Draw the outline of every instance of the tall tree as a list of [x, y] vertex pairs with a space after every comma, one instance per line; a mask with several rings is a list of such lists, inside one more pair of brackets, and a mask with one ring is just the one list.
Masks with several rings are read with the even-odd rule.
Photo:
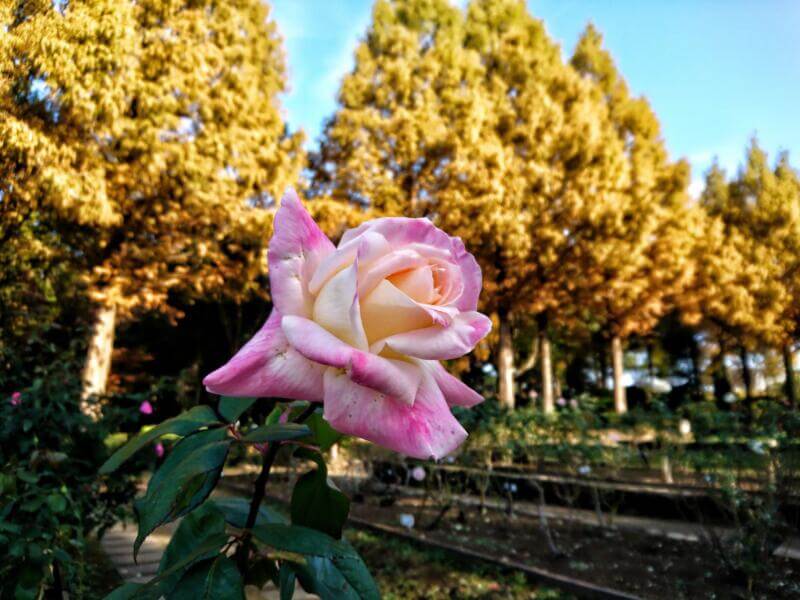
[[461, 111], [453, 127], [458, 146], [453, 161], [448, 165], [449, 183], [438, 195], [438, 216], [448, 229], [462, 236], [479, 259], [488, 283], [487, 296], [500, 321], [500, 401], [508, 407], [514, 404], [513, 328], [515, 312], [529, 312], [538, 324], [543, 410], [548, 413], [555, 409], [549, 329], [565, 321], [579, 280], [596, 226], [620, 199], [620, 191], [627, 186], [628, 172], [622, 144], [616, 135], [600, 92], [562, 61], [558, 46], [549, 38], [542, 23], [531, 16], [522, 0], [475, 0], [467, 5], [465, 47], [479, 57], [481, 77], [471, 84], [471, 98], [466, 110]]
[[[768, 282], [763, 288], [761, 308], [757, 330], [740, 341], [743, 369], [747, 375], [747, 352], [760, 343], [778, 347], [783, 352], [786, 368], [786, 392], [791, 401], [795, 402], [792, 363], [792, 348], [797, 332], [798, 318], [800, 311], [795, 300], [800, 289], [800, 179], [790, 164], [786, 153], [780, 155], [773, 169], [769, 164], [768, 157], [753, 138], [748, 149], [745, 163], [730, 186], [730, 208], [724, 214], [733, 225], [737, 227], [758, 246], [761, 254], [766, 256], [766, 260], [758, 265]], [[765, 312], [768, 316], [765, 324], [762, 320]]]
[[339, 93], [339, 108], [326, 124], [318, 152], [311, 156], [313, 175], [312, 193], [368, 206], [378, 213], [420, 217], [435, 210], [435, 195], [443, 184], [443, 169], [452, 156], [452, 133], [449, 129], [449, 116], [463, 102], [461, 85], [470, 66], [461, 47], [463, 18], [459, 10], [447, 0], [378, 0], [374, 5], [371, 25], [356, 51], [354, 69], [343, 79]]
[[[746, 200], [738, 183], [728, 181], [725, 172], [715, 163], [706, 174], [705, 187], [700, 199], [702, 224], [696, 237], [693, 260], [695, 267], [693, 280], [680, 299], [680, 305], [685, 321], [691, 324], [700, 324], [711, 332], [718, 342], [718, 353], [714, 359], [715, 381], [726, 381], [725, 366], [726, 354], [735, 347], [752, 348], [780, 336], [781, 329], [780, 318], [786, 298], [785, 289], [775, 276], [776, 264], [771, 251], [762, 238], [756, 237], [747, 224], [750, 219], [746, 206], [753, 200]], [[743, 368], [747, 365], [745, 353]]]
[[0, 184], [5, 200], [20, 208], [16, 217], [33, 213], [57, 226], [64, 242], [88, 265], [87, 281], [98, 308], [85, 371], [85, 394], [103, 393], [109, 372], [115, 324], [140, 310], [169, 310], [168, 297], [171, 292], [247, 294], [254, 290], [254, 274], [263, 271], [264, 229], [271, 217], [267, 207], [297, 178], [303, 160], [300, 135], [288, 135], [275, 97], [286, 88], [281, 42], [267, 7], [261, 0], [203, 1], [143, 0], [134, 3], [105, 0], [71, 0], [67, 3], [2, 0], [3, 36], [0, 45], [0, 161]]
[[631, 178], [619, 205], [599, 225], [595, 233], [595, 242], [587, 259], [589, 263], [581, 290], [586, 296], [583, 304], [604, 323], [611, 346], [615, 408], [620, 414], [628, 409], [623, 379], [623, 355], [625, 339], [630, 335], [648, 333], [669, 309], [672, 300], [688, 282], [691, 275], [690, 255], [692, 238], [690, 232], [693, 223], [687, 206], [688, 164], [684, 161], [670, 162], [657, 117], [645, 98], [633, 96], [609, 53], [603, 46], [601, 34], [590, 23], [581, 36], [571, 60], [575, 69], [598, 86], [607, 102], [612, 120], [629, 162]]

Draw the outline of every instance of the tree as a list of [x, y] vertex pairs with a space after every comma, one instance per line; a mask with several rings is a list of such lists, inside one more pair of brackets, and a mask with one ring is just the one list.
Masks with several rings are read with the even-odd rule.
[[476, 0], [467, 5], [465, 47], [480, 57], [480, 77], [471, 87], [473, 97], [452, 128], [458, 143], [453, 161], [448, 166], [448, 184], [438, 195], [438, 216], [447, 229], [465, 239], [484, 269], [488, 301], [500, 319], [500, 402], [508, 406], [514, 405], [513, 328], [515, 311], [530, 313], [538, 326], [543, 411], [552, 412], [554, 404], [549, 328], [567, 323], [577, 282], [583, 277], [582, 269], [598, 221], [617, 203], [629, 177], [622, 145], [615, 133], [600, 92], [562, 61], [558, 48], [548, 36], [542, 23], [531, 16], [523, 2]]
[[170, 311], [169, 293], [248, 295], [254, 291], [254, 274], [263, 271], [264, 242], [271, 211], [265, 210], [298, 176], [302, 163], [301, 136], [287, 134], [275, 97], [285, 89], [283, 52], [267, 6], [259, 0], [237, 0], [225, 3], [201, 2], [78, 0], [62, 3], [2, 0], [2, 18], [6, 31], [0, 43], [0, 181], [4, 201], [21, 208], [15, 218], [32, 215], [58, 229], [62, 241], [88, 268], [86, 280], [98, 309], [86, 364], [84, 394], [103, 393], [109, 373], [115, 323], [142, 310]]
[[372, 23], [355, 53], [355, 67], [343, 80], [339, 93], [339, 108], [326, 124], [318, 152], [311, 156], [313, 178], [311, 190], [313, 195], [324, 195], [369, 207], [378, 213], [419, 217], [435, 210], [435, 195], [443, 184], [443, 168], [451, 158], [453, 142], [448, 117], [463, 102], [460, 97], [465, 93], [461, 86], [470, 67], [461, 46], [463, 17], [447, 0], [378, 0], [374, 6]]
[[687, 206], [688, 164], [684, 161], [670, 162], [657, 117], [645, 98], [632, 96], [626, 83], [617, 70], [612, 57], [603, 47], [601, 34], [590, 24], [582, 34], [570, 62], [576, 70], [599, 87], [608, 105], [611, 117], [630, 166], [631, 177], [619, 204], [598, 223], [581, 290], [586, 296], [583, 305], [591, 307], [590, 312], [602, 321], [610, 340], [613, 372], [615, 408], [620, 414], [628, 409], [623, 378], [623, 343], [631, 334], [647, 334], [669, 310], [673, 298], [678, 295], [691, 276], [690, 250], [692, 221]]
[[[724, 363], [726, 354], [734, 346], [745, 349], [754, 347], [780, 335], [781, 328], [779, 319], [785, 299], [785, 290], [775, 277], [775, 262], [769, 248], [747, 223], [751, 218], [743, 188], [738, 183], [728, 182], [724, 171], [715, 163], [706, 174], [706, 184], [700, 199], [702, 225], [695, 240], [693, 260], [695, 267], [693, 280], [680, 299], [681, 309], [685, 321], [690, 324], [701, 324], [717, 338], [719, 350], [714, 360], [715, 380], [726, 385], [715, 385], [718, 394], [728, 386]], [[743, 378], [747, 387], [746, 350], [743, 354]]]
[[[611, 200], [627, 173], [620, 142], [616, 139], [600, 94], [566, 65], [541, 23], [531, 17], [522, 1], [472, 2], [465, 15], [443, 0], [378, 1], [366, 39], [357, 49], [354, 70], [343, 81], [338, 112], [328, 121], [319, 152], [313, 156], [313, 193], [369, 205], [374, 211], [419, 216], [426, 214], [447, 230], [461, 236], [482, 265], [486, 287], [483, 309], [499, 316], [498, 366], [500, 403], [514, 406], [513, 312], [532, 310], [538, 322], [544, 379], [552, 381], [549, 354], [548, 320], [553, 312], [569, 303], [587, 226]], [[552, 385], [545, 383], [545, 410], [554, 409]]]
[[[767, 155], [753, 138], [747, 152], [746, 163], [740, 170], [736, 179], [730, 183], [730, 209], [722, 214], [756, 244], [765, 259], [758, 264], [765, 280], [760, 296], [761, 302], [756, 331], [744, 336], [740, 343], [745, 380], [748, 384], [747, 352], [759, 343], [778, 347], [783, 352], [786, 371], [786, 395], [794, 403], [794, 395], [792, 346], [797, 333], [798, 319], [800, 312], [794, 300], [800, 287], [800, 186], [800, 179], [790, 164], [786, 153], [780, 155], [774, 168], [770, 167]], [[765, 312], [768, 317], [764, 323]]]

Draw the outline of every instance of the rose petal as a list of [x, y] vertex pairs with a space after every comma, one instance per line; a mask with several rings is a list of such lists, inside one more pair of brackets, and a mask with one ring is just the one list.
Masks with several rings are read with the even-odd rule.
[[282, 317], [277, 309], [273, 309], [269, 319], [254, 337], [244, 345], [230, 361], [204, 378], [203, 383], [208, 391], [215, 394], [248, 397], [276, 397], [301, 400], [321, 401], [323, 396], [323, 386], [322, 377], [325, 367], [309, 360], [291, 347], [280, 326]]
[[399, 249], [391, 252], [377, 259], [370, 265], [366, 266], [362, 264], [358, 274], [359, 280], [359, 297], [364, 297], [376, 287], [381, 281], [394, 274], [405, 270], [428, 265], [428, 260], [416, 251], [409, 249]]
[[372, 342], [395, 334], [429, 327], [433, 322], [428, 312], [387, 280], [383, 280], [378, 286], [361, 300], [361, 315], [367, 339]]
[[491, 319], [477, 312], [465, 312], [455, 316], [448, 328], [438, 325], [397, 334], [388, 337], [372, 345], [373, 351], [380, 351], [382, 343], [400, 354], [428, 360], [441, 360], [458, 358], [470, 352], [480, 340], [486, 336], [491, 329]]
[[413, 405], [400, 402], [393, 398], [357, 384], [332, 368], [325, 372], [324, 382], [325, 390], [324, 417], [335, 429], [345, 434], [357, 436], [407, 456], [423, 459], [438, 459], [455, 450], [467, 437], [467, 433], [452, 414], [440, 390], [430, 375], [423, 377]]
[[312, 321], [297, 316], [286, 316], [282, 322], [282, 327], [290, 344], [306, 358], [321, 364], [344, 369], [351, 380], [359, 384], [396, 398], [405, 403], [413, 403], [422, 375], [422, 369], [417, 365], [400, 360], [389, 359], [369, 352], [363, 352], [348, 345]]
[[378, 233], [368, 232], [345, 244], [340, 244], [338, 248], [321, 262], [309, 283], [309, 289], [312, 294], [316, 294], [331, 277], [354, 262], [357, 256], [363, 269], [375, 260], [391, 251], [391, 247], [385, 238]]
[[434, 277], [430, 266], [426, 265], [400, 272], [390, 276], [387, 280], [413, 300], [418, 303], [430, 303], [434, 298]]
[[270, 243], [268, 252], [270, 287], [274, 305], [283, 315], [297, 315], [307, 317], [311, 315], [313, 298], [308, 289], [308, 283], [324, 258], [334, 252], [334, 246], [317, 225], [302, 204], [294, 191], [290, 190], [283, 198], [274, 219], [274, 233]]
[[434, 248], [436, 252], [428, 250], [429, 255], [444, 258], [458, 265], [461, 273], [461, 283], [463, 287], [457, 299], [452, 304], [463, 311], [476, 311], [482, 282], [481, 270], [474, 258], [465, 248], [464, 244], [459, 238], [449, 236], [427, 219], [414, 219], [399, 217], [390, 217], [369, 221], [344, 233], [340, 246], [368, 231], [381, 234], [391, 245], [394, 249], [409, 248], [425, 254], [425, 247]]
[[313, 313], [313, 320], [325, 329], [349, 345], [362, 350], [368, 350], [367, 337], [362, 323], [357, 290], [357, 282], [358, 260], [348, 267], [334, 275], [321, 289], [314, 304]]
[[483, 396], [473, 390], [456, 377], [452, 375], [439, 363], [435, 361], [421, 361], [433, 377], [447, 402], [451, 406], [456, 405], [470, 408], [484, 401]]

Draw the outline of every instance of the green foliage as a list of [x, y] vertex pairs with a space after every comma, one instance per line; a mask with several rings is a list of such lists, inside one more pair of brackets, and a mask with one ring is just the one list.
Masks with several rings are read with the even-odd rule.
[[328, 482], [327, 471], [322, 455], [300, 447], [295, 453], [296, 457], [311, 460], [317, 464], [317, 468], [301, 476], [296, 483], [291, 497], [291, 515], [292, 523], [317, 530], [327, 534], [336, 539], [341, 538], [342, 529], [347, 518], [350, 503], [345, 495]]
[[104, 440], [119, 424], [121, 417], [108, 410], [100, 421], [93, 421], [79, 411], [80, 386], [74, 377], [74, 363], [68, 360], [41, 367], [36, 373], [32, 385], [22, 390], [18, 405], [13, 405], [5, 396], [0, 403], [0, 552], [0, 577], [3, 589], [19, 598], [39, 598], [43, 590], [58, 585], [75, 597], [81, 597], [90, 592], [91, 567], [82, 560], [87, 551], [87, 537], [110, 526], [125, 513], [125, 505], [136, 492], [131, 472], [122, 472], [112, 480], [102, 481], [97, 478], [98, 467], [109, 456]]
[[100, 469], [101, 474], [111, 473], [136, 452], [146, 445], [166, 434], [187, 435], [203, 427], [219, 423], [213, 409], [207, 406], [197, 406], [174, 418], [167, 420], [155, 427], [142, 432], [112, 456]]
[[231, 444], [233, 440], [227, 437], [227, 430], [219, 428], [207, 430], [185, 437], [176, 445], [162, 465], [150, 479], [145, 496], [137, 500], [134, 505], [139, 523], [139, 530], [134, 545], [135, 556], [145, 538], [157, 527], [166, 522], [170, 522], [191, 511], [202, 503], [212, 491], [220, 475]]
[[[111, 472], [147, 443], [167, 433], [182, 436], [149, 481], [146, 494], [134, 503], [139, 526], [133, 554], [154, 528], [183, 516], [159, 565], [158, 575], [146, 585], [125, 585], [114, 591], [108, 598], [123, 600], [130, 598], [187, 598], [191, 595], [222, 600], [243, 598], [244, 582], [261, 586], [270, 579], [280, 586], [282, 597], [290, 597], [297, 581], [324, 599], [350, 598], [368, 600], [381, 596], [362, 560], [345, 539], [339, 539], [349, 511], [349, 500], [327, 482], [327, 469], [320, 453], [307, 447], [329, 443], [333, 435], [317, 420], [314, 430], [300, 422], [315, 416], [314, 408], [298, 402], [285, 411], [277, 406], [262, 425], [245, 434], [237, 425], [254, 403], [247, 399], [222, 398], [217, 412], [232, 423], [222, 426], [211, 407], [196, 407], [132, 439], [104, 465], [104, 472]], [[303, 444], [295, 453], [316, 463], [316, 468], [298, 479], [292, 495], [291, 524], [281, 515], [260, 504], [270, 466], [283, 445]], [[210, 499], [231, 447], [256, 447], [266, 462], [253, 501], [236, 498]], [[295, 408], [294, 422], [280, 423], [281, 414], [291, 414]], [[237, 547], [232, 559], [225, 553], [232, 545]]]

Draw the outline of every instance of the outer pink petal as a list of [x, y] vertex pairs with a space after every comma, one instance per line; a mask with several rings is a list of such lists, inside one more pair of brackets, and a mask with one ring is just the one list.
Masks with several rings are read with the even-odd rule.
[[325, 390], [324, 417], [334, 428], [343, 433], [360, 437], [397, 452], [420, 459], [438, 459], [454, 451], [467, 437], [467, 433], [452, 414], [440, 390], [430, 375], [424, 377], [412, 406], [352, 382], [349, 378], [333, 369], [325, 372], [324, 382]]
[[325, 367], [310, 361], [290, 346], [280, 326], [282, 316], [275, 308], [264, 326], [239, 351], [230, 361], [204, 378], [203, 383], [209, 392], [221, 395], [249, 397], [276, 397], [301, 400], [321, 401], [323, 396], [323, 383], [322, 378]]
[[451, 406], [456, 405], [470, 408], [484, 401], [483, 396], [473, 390], [459, 379], [448, 372], [440, 363], [433, 361], [424, 361], [425, 366], [432, 375], [447, 402]]
[[[465, 312], [455, 316], [449, 326], [445, 327], [437, 325], [404, 333], [395, 334], [384, 339], [383, 343], [396, 352], [406, 355], [428, 360], [435, 360], [454, 359], [463, 356], [471, 351], [479, 341], [487, 335], [491, 329], [491, 320], [483, 314], [476, 312]], [[372, 345], [376, 350], [381, 348], [379, 344]]]
[[351, 347], [312, 321], [296, 316], [286, 316], [282, 322], [282, 327], [290, 343], [302, 355], [315, 362], [345, 370], [349, 378], [354, 382], [386, 395], [390, 395], [405, 403], [413, 403], [423, 374], [419, 366], [404, 361], [389, 359]]
[[396, 250], [405, 247], [415, 248], [414, 244], [423, 244], [440, 249], [453, 262], [459, 266], [464, 287], [460, 296], [453, 305], [463, 311], [473, 311], [477, 309], [477, 303], [482, 285], [482, 277], [480, 268], [474, 258], [465, 248], [460, 238], [449, 236], [426, 218], [414, 219], [399, 217], [391, 217], [372, 220], [346, 232], [341, 240], [340, 247], [367, 231], [381, 233]]
[[307, 317], [311, 314], [313, 299], [308, 290], [308, 284], [323, 259], [334, 251], [334, 246], [319, 228], [306, 210], [293, 190], [289, 190], [283, 198], [274, 220], [274, 233], [269, 246], [268, 256], [271, 293], [275, 307], [284, 315], [297, 315]]

